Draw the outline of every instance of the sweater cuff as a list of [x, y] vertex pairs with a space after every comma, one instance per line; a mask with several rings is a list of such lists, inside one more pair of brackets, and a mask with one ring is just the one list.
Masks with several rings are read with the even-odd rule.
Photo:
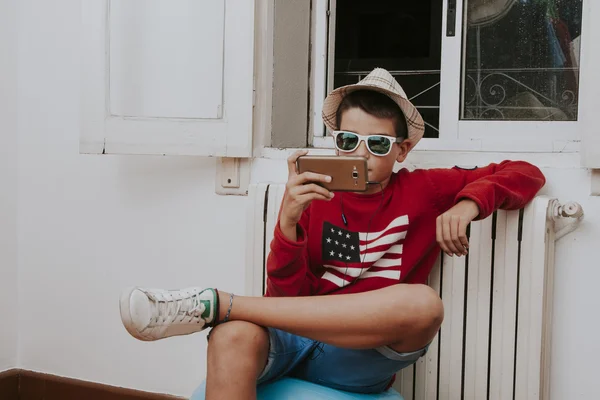
[[276, 225], [274, 233], [274, 237], [277, 241], [277, 248], [282, 250], [295, 251], [301, 250], [305, 248], [307, 244], [307, 236], [303, 227], [299, 224], [296, 225], [297, 233], [297, 241], [291, 241], [285, 236], [281, 230], [279, 220]]

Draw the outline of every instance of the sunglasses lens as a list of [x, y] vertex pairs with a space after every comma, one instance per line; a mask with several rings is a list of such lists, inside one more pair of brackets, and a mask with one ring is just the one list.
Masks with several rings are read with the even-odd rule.
[[368, 139], [368, 147], [372, 152], [376, 154], [383, 155], [388, 153], [391, 147], [392, 142], [391, 142], [390, 138], [383, 136], [373, 136]]
[[358, 136], [356, 134], [349, 132], [340, 132], [336, 137], [336, 144], [337, 148], [343, 151], [352, 151], [358, 146], [359, 140]]

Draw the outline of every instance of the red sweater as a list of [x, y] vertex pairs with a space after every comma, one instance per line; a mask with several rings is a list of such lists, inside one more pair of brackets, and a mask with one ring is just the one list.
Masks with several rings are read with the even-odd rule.
[[[353, 193], [339, 193], [330, 201], [313, 201], [303, 214], [297, 228], [297, 242], [290, 241], [282, 233], [278, 224], [275, 230], [267, 265], [268, 280], [266, 296], [299, 296], [367, 292], [399, 283], [425, 283], [440, 250], [436, 240], [436, 218], [462, 199], [470, 199], [476, 202], [480, 211], [479, 219], [487, 218], [495, 209], [518, 209], [530, 202], [546, 181], [539, 168], [527, 163], [505, 161], [471, 170], [457, 168], [408, 171], [404, 169], [392, 175], [390, 182], [383, 192], [369, 195]], [[347, 226], [342, 217], [342, 209], [346, 218]]]

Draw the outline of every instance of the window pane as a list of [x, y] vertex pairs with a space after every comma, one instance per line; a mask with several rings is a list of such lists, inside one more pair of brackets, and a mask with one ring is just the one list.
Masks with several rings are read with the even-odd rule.
[[426, 125], [425, 137], [435, 138], [439, 137], [440, 74], [442, 27], [442, 0], [417, 1], [409, 0], [338, 0], [336, 4], [335, 54], [333, 82], [334, 88], [357, 82], [368, 74], [375, 67], [386, 68], [397, 80], [423, 116]]
[[577, 120], [580, 40], [582, 13], [582, 0], [468, 0], [465, 17], [464, 68], [462, 80], [461, 118], [481, 120]]

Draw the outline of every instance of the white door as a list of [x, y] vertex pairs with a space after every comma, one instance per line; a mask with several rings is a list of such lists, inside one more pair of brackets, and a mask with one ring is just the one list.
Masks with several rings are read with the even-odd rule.
[[129, 0], [125, 1], [96, 0], [82, 2], [81, 74], [82, 79], [80, 152], [84, 153], [129, 154], [205, 155], [240, 157], [251, 157], [252, 129], [254, 37], [254, 0]]

